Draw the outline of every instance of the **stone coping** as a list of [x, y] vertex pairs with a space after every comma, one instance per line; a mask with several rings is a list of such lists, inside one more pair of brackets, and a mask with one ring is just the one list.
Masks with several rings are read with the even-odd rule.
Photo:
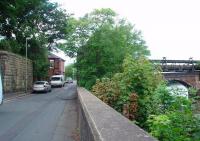
[[[21, 55], [10, 52], [2, 50], [0, 50], [0, 56], [3, 55], [8, 55], [20, 58], [21, 59], [25, 59], [27, 58], [25, 56], [21, 56]], [[28, 58], [27, 59], [28, 61], [32, 62], [32, 60]]]
[[[90, 129], [92, 136], [93, 134], [94, 141], [158, 141], [142, 129], [123, 116], [112, 108], [90, 93], [90, 92], [83, 88], [78, 88], [78, 95], [80, 103], [81, 110], [84, 115]], [[83, 130], [85, 129], [81, 129], [79, 130]]]

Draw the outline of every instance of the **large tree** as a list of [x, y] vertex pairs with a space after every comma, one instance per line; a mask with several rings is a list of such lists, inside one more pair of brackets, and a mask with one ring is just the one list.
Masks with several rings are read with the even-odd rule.
[[47, 0], [14, 0], [16, 1], [11, 0], [9, 1], [5, 0], [1, 0], [0, 3], [0, 28], [0, 35], [4, 36], [8, 39], [16, 38], [17, 42], [23, 43], [25, 42], [25, 38], [31, 36], [35, 37], [36, 36], [42, 36], [47, 40], [48, 46], [49, 47], [51, 47], [51, 44], [58, 40], [62, 39], [66, 36], [67, 32], [67, 19], [70, 15], [65, 13], [65, 11], [59, 8], [57, 3], [52, 3]]
[[4, 37], [5, 41], [1, 41], [0, 48], [17, 53], [21, 55], [25, 55], [25, 45], [27, 36], [32, 38], [28, 42], [28, 52], [32, 52], [27, 56], [33, 60], [34, 66], [34, 72], [37, 72], [37, 77], [41, 78], [41, 70], [46, 72], [47, 63], [47, 51], [57, 47], [54, 44], [59, 40], [64, 38], [68, 32], [68, 19], [70, 16], [70, 14], [67, 14], [64, 10], [59, 8], [57, 3], [53, 3], [48, 0], [0, 0], [0, 35]]
[[99, 10], [95, 10], [81, 18], [79, 20], [71, 19], [71, 21], [75, 25], [72, 29], [71, 36], [67, 38], [67, 43], [60, 47], [68, 54], [72, 56], [77, 56], [77, 64], [78, 72], [77, 72], [79, 83], [80, 85], [90, 89], [95, 82], [97, 78], [101, 78], [105, 76], [111, 77], [114, 73], [121, 71], [121, 67], [123, 60], [127, 53], [131, 53], [134, 58], [141, 55], [147, 55], [150, 53], [147, 49], [139, 31], [135, 30], [133, 26], [125, 20], [121, 19], [117, 21], [117, 14], [110, 9], [101, 9]]

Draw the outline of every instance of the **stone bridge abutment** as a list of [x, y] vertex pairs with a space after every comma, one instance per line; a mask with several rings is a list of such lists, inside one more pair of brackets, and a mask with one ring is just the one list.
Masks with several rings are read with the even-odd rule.
[[199, 75], [200, 76], [199, 72], [166, 72], [168, 73], [163, 73], [164, 78], [168, 81], [177, 81], [188, 87], [193, 87], [199, 90], [200, 88], [200, 79]]

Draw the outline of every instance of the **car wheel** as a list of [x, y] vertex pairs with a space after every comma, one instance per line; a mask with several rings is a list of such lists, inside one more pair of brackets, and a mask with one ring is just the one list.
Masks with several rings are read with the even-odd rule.
[[48, 91], [48, 89], [45, 89], [44, 92], [47, 93]]

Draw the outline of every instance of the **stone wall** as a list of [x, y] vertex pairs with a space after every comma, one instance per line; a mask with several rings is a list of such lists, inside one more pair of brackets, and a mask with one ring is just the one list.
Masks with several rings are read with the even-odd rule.
[[[4, 92], [5, 94], [8, 93], [21, 92], [25, 92], [26, 86], [26, 58], [23, 57], [6, 51], [0, 51], [0, 65], [3, 81], [4, 88]], [[30, 90], [32, 86], [33, 80], [33, 72], [32, 61], [28, 59], [27, 60], [27, 86], [28, 90]]]

